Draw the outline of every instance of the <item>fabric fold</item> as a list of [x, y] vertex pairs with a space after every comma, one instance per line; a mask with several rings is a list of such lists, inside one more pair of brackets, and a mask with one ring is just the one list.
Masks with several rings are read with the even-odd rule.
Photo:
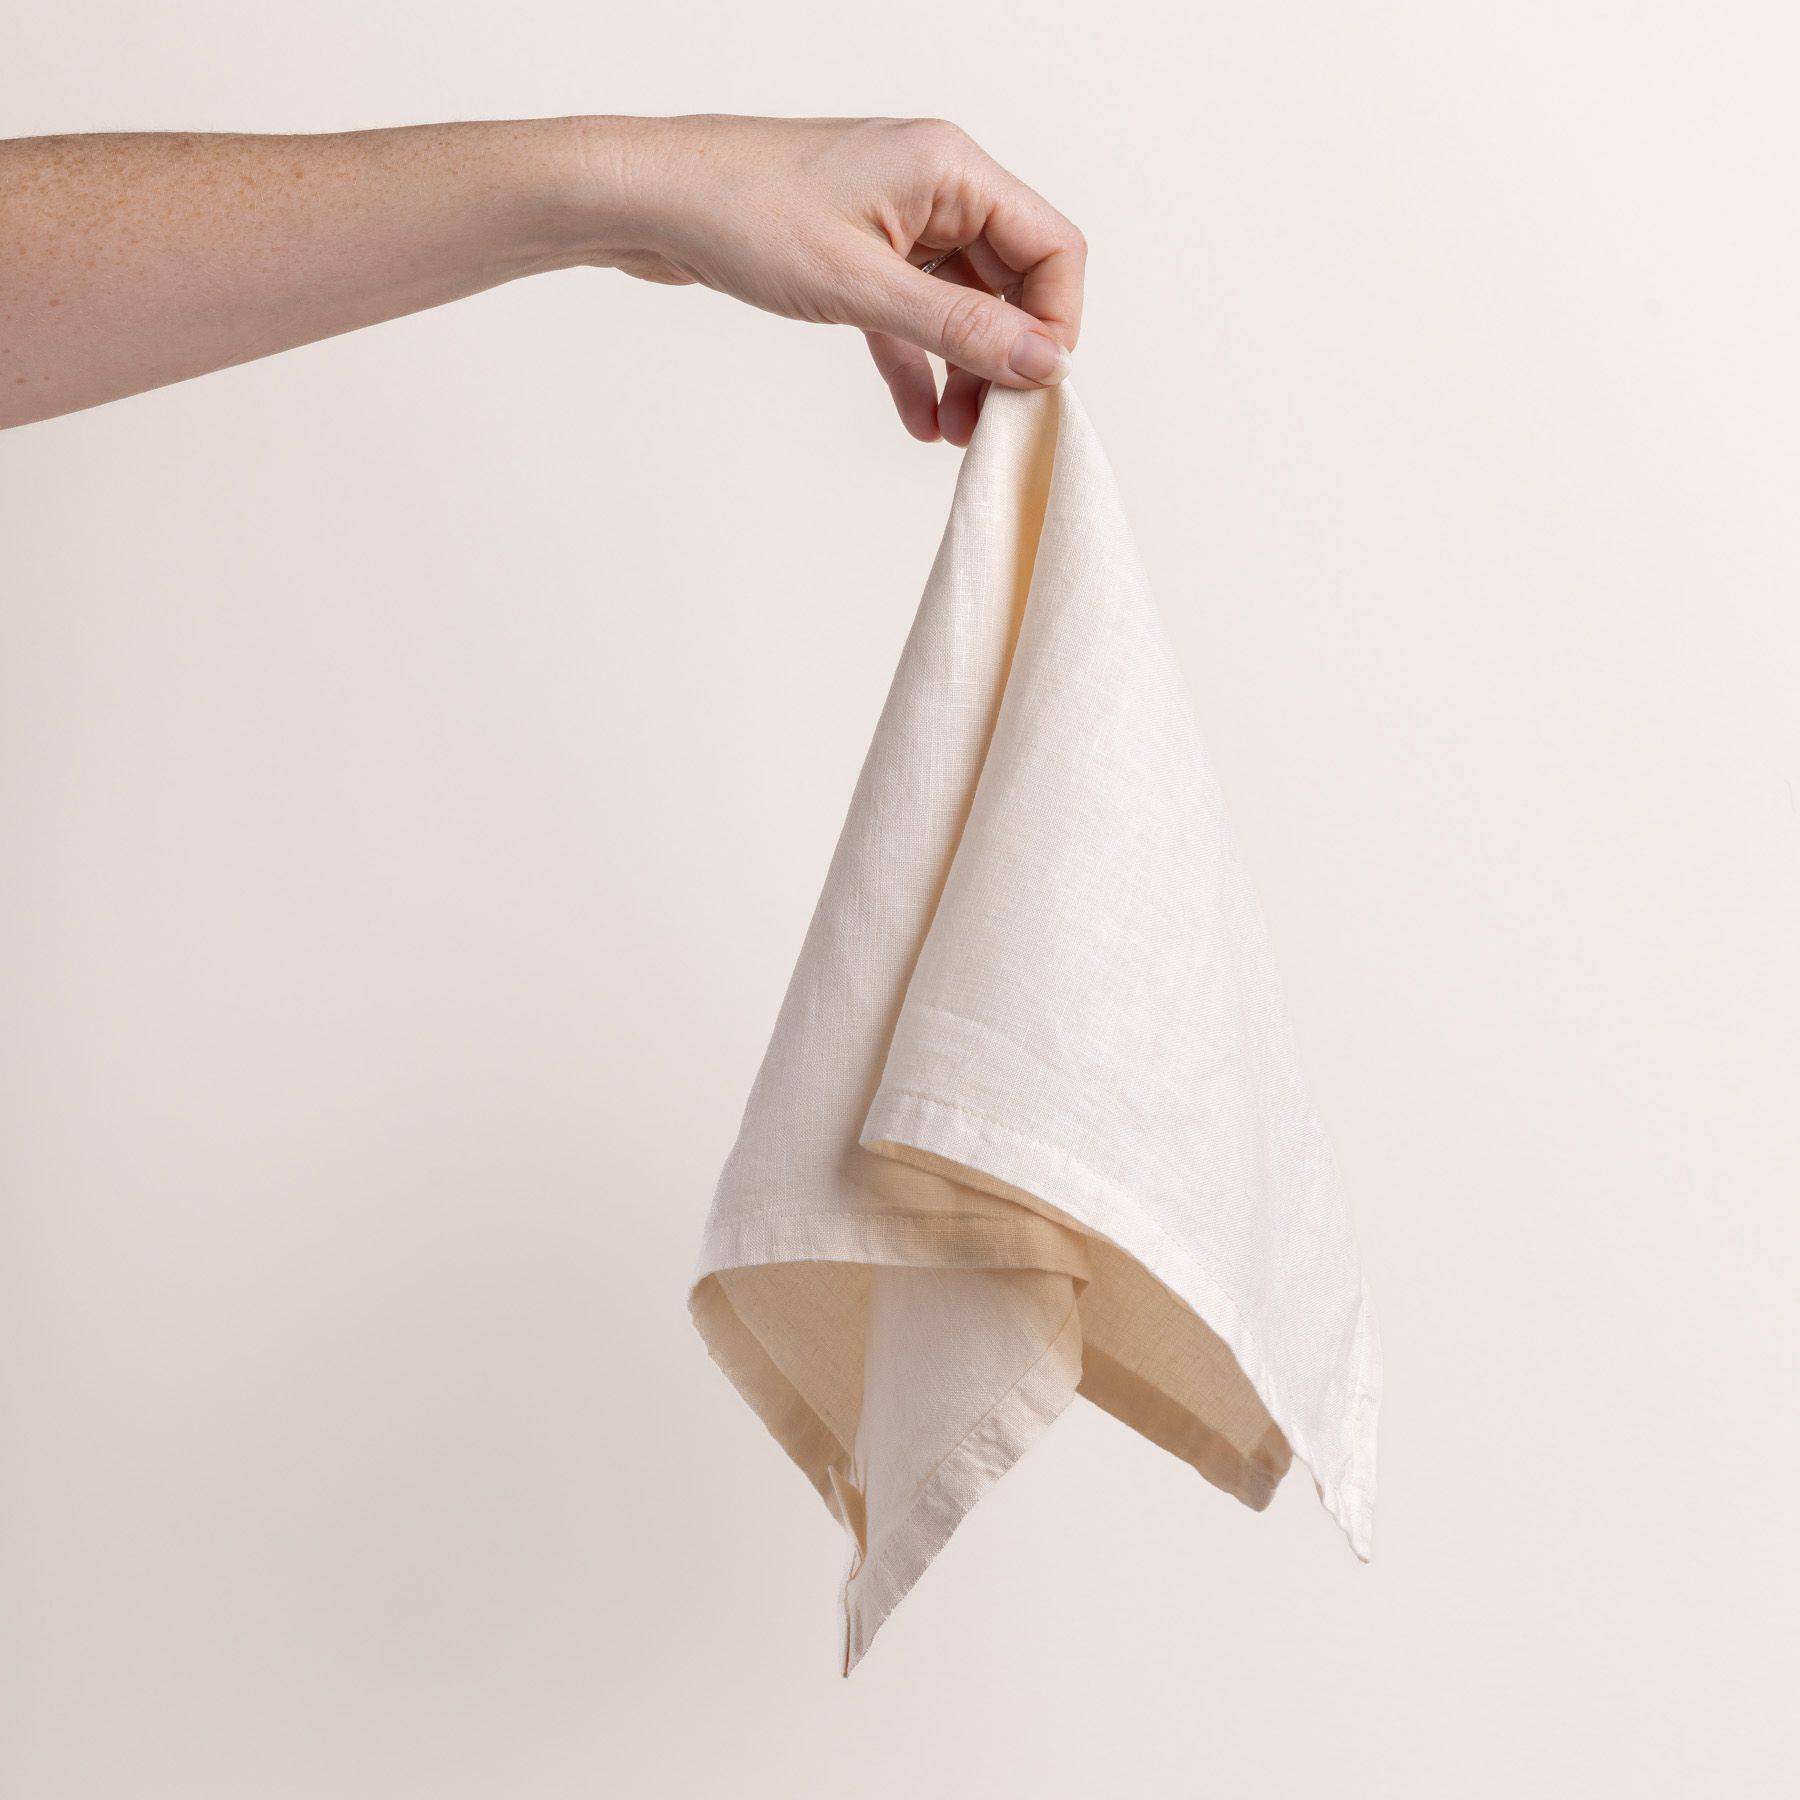
[[1141, 567], [1110, 468], [1068, 383], [1046, 391], [991, 390], [961, 471], [949, 521], [704, 1232], [689, 1305], [710, 1351], [842, 1524], [851, 1545], [842, 1598], [845, 1673], [978, 1499], [1080, 1392], [1252, 1508], [1265, 1507], [1296, 1456], [1361, 1559], [1370, 1556], [1381, 1360], [1376, 1325], [1332, 1155], [1299, 1069], [1271, 947], [1222, 804], [1196, 716]]

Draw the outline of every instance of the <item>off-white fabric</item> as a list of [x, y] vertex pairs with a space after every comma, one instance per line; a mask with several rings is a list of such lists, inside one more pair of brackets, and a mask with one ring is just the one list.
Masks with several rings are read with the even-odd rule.
[[1381, 1362], [1375, 1321], [1331, 1154], [1299, 1072], [1268, 941], [1197, 726], [1099, 443], [1068, 383], [1049, 391], [991, 391], [961, 471], [952, 512], [705, 1232], [689, 1304], [710, 1351], [850, 1534], [842, 1655], [846, 1673], [967, 1512], [1079, 1392], [1259, 1510], [1297, 1455], [1359, 1557], [1369, 1557]]

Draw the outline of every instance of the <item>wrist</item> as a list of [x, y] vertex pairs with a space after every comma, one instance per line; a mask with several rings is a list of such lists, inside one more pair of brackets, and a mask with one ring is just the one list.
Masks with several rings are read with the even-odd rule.
[[504, 279], [586, 264], [610, 265], [647, 236], [649, 144], [658, 120], [603, 116], [572, 116], [529, 120], [475, 122], [378, 134], [382, 138], [430, 134], [438, 147], [438, 176], [460, 200], [462, 215], [480, 235], [482, 252]]
[[566, 265], [611, 266], [632, 255], [655, 251], [666, 236], [671, 138], [678, 120], [615, 115], [586, 115], [548, 122], [556, 128], [552, 179], [560, 256]]

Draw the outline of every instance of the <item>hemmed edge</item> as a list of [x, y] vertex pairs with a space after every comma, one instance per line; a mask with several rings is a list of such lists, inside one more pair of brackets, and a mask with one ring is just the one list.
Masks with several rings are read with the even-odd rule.
[[890, 1530], [866, 1561], [859, 1546], [854, 1552], [841, 1591], [844, 1630], [842, 1672], [846, 1678], [868, 1650], [883, 1622], [910, 1590], [984, 1494], [1011, 1469], [1072, 1400], [1080, 1379], [1082, 1357], [1079, 1306], [1072, 1293], [1069, 1311], [1053, 1340], [978, 1424], [939, 1465], [902, 1520]]
[[861, 1140], [866, 1148], [885, 1140], [920, 1148], [1030, 1191], [1131, 1255], [1190, 1308], [1221, 1338], [1297, 1457], [1310, 1471], [1320, 1502], [1345, 1535], [1359, 1562], [1372, 1561], [1377, 1428], [1382, 1372], [1379, 1337], [1367, 1280], [1359, 1277], [1359, 1304], [1346, 1352], [1341, 1453], [1329, 1460], [1300, 1428], [1238, 1305], [1195, 1256], [1114, 1183], [1062, 1148], [1022, 1134], [1014, 1127], [938, 1095], [882, 1084], [866, 1116]]

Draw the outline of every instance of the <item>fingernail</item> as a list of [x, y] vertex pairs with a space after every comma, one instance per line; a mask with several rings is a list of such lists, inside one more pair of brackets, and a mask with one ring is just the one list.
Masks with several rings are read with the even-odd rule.
[[1010, 354], [1009, 365], [1013, 372], [1027, 380], [1043, 385], [1052, 385], [1064, 379], [1069, 370], [1070, 358], [1064, 347], [1049, 336], [1027, 330], [1017, 338]]

